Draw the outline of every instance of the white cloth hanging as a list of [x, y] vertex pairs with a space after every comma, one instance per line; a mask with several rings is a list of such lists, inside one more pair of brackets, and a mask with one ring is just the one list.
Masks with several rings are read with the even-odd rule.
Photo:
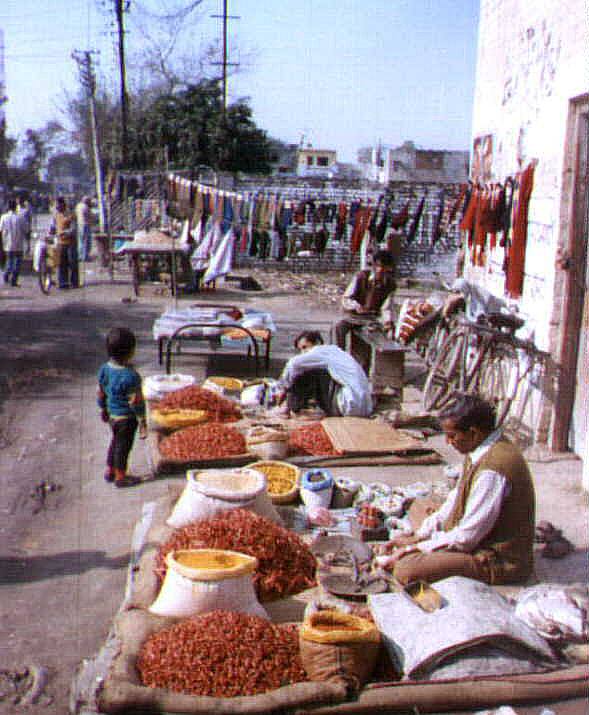
[[203, 277], [203, 282], [207, 283], [229, 273], [232, 267], [235, 238], [233, 228], [230, 228], [225, 234], [212, 254], [210, 260], [208, 267]]

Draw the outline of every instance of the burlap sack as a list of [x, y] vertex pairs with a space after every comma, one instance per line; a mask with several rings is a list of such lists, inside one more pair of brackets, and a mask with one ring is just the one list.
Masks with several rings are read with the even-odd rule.
[[364, 619], [343, 612], [326, 610], [312, 613], [299, 630], [299, 645], [303, 666], [310, 680], [344, 685], [348, 697], [355, 696], [373, 673], [380, 647], [380, 635], [374, 624]]
[[304, 682], [286, 686], [260, 695], [225, 698], [185, 695], [159, 688], [152, 688], [142, 685], [136, 665], [139, 652], [143, 643], [151, 634], [180, 620], [156, 616], [142, 610], [133, 610], [120, 613], [116, 618], [114, 624], [115, 633], [119, 646], [108, 673], [98, 692], [99, 711], [103, 713], [117, 713], [126, 715], [162, 712], [208, 715], [215, 713], [238, 714], [243, 715], [250, 714], [288, 712], [341, 702], [345, 695], [344, 687], [337, 684]]

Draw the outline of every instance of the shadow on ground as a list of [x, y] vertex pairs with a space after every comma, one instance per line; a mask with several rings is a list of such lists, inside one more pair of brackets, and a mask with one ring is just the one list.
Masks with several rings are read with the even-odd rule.
[[34, 582], [69, 575], [78, 575], [97, 568], [116, 569], [126, 569], [129, 563], [130, 553], [116, 557], [108, 557], [104, 551], [70, 551], [44, 556], [22, 557], [0, 557], [0, 585]]

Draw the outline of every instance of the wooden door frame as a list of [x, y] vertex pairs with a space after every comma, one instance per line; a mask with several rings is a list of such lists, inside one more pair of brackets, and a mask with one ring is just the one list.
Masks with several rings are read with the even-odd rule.
[[[586, 189], [588, 157], [581, 159], [580, 150], [584, 143], [587, 151], [588, 140], [581, 141], [581, 133], [588, 131], [589, 94], [584, 94], [571, 100], [565, 140], [558, 250], [556, 264], [551, 343], [551, 351], [559, 367], [559, 374], [554, 413], [551, 446], [554, 451], [566, 451], [569, 447], [569, 434], [574, 404], [580, 332], [582, 321], [587, 259], [587, 236], [583, 235], [586, 228], [588, 198]], [[585, 176], [581, 175], [584, 166]]]

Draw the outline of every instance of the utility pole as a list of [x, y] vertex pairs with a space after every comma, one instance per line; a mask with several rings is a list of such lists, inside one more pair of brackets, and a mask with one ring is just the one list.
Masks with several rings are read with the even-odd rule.
[[223, 105], [223, 116], [225, 116], [227, 107], [227, 70], [228, 66], [238, 66], [239, 63], [232, 63], [228, 62], [228, 19], [239, 19], [239, 16], [232, 15], [228, 15], [228, 0], [223, 0], [223, 15], [212, 15], [213, 18], [221, 18], [223, 21], [223, 57], [222, 62], [212, 62], [213, 65], [222, 65], [222, 83]]
[[118, 51], [120, 82], [121, 127], [121, 161], [123, 169], [128, 166], [128, 98], [126, 76], [125, 49], [124, 38], [125, 34], [124, 23], [124, 14], [129, 10], [130, 4], [130, 0], [114, 0], [118, 39]]
[[95, 182], [98, 202], [99, 216], [99, 224], [101, 233], [105, 233], [106, 219], [104, 193], [104, 187], [100, 154], [96, 115], [96, 80], [92, 60], [92, 51], [86, 51], [82, 52], [74, 51], [71, 56], [78, 65], [81, 85], [86, 89], [88, 95], [93, 153], [95, 176]]

